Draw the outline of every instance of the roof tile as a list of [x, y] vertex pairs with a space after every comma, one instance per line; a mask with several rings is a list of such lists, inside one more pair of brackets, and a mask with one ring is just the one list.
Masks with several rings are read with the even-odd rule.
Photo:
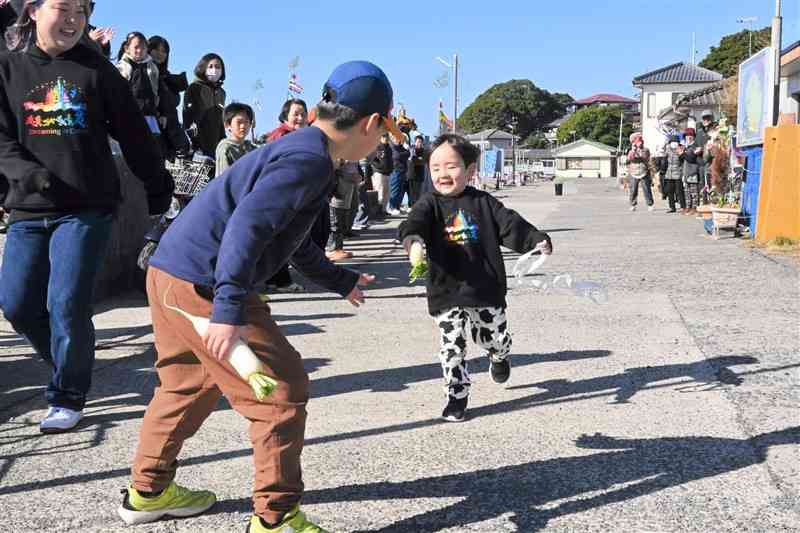
[[683, 62], [679, 62], [639, 76], [633, 79], [633, 85], [638, 85], [662, 83], [698, 83], [719, 81], [723, 79], [722, 75], [710, 70], [694, 65]]

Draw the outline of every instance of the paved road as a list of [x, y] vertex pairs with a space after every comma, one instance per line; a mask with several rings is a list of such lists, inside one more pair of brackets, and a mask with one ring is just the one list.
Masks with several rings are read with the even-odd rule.
[[[439, 422], [441, 398], [435, 327], [426, 314], [422, 288], [406, 284], [408, 268], [388, 226], [378, 226], [351, 244], [362, 268], [381, 277], [365, 308], [358, 310], [324, 292], [276, 297], [272, 308], [287, 335], [305, 357], [313, 384], [304, 466], [307, 485], [306, 510], [334, 531], [427, 532], [779, 532], [800, 531], [800, 365], [798, 269], [786, 260], [766, 257], [733, 239], [716, 242], [702, 236], [698, 222], [663, 212], [628, 212], [623, 194], [607, 180], [581, 182], [574, 194], [556, 199], [547, 185], [500, 192], [503, 201], [552, 234], [556, 253], [543, 270], [599, 281], [607, 287], [610, 301], [604, 305], [573, 297], [513, 289], [508, 300], [514, 341], [512, 378], [505, 388], [492, 384], [485, 360], [475, 353], [470, 419], [462, 425]], [[147, 308], [134, 296], [104, 306], [97, 318], [100, 351], [87, 418], [75, 434], [41, 437], [36, 424], [46, 408], [41, 399], [45, 370], [6, 323], [0, 323], [0, 518], [7, 531], [243, 531], [250, 510], [251, 462], [244, 422], [224, 402], [183, 452], [178, 482], [216, 490], [221, 502], [208, 516], [126, 529], [115, 515], [144, 409], [156, 383]]]

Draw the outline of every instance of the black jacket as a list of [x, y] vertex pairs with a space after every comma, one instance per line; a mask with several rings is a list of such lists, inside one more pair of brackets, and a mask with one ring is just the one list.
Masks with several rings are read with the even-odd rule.
[[178, 111], [180, 100], [180, 94], [188, 89], [188, 82], [185, 73], [173, 74], [161, 65], [159, 69], [161, 83], [159, 93], [159, 115], [166, 118], [167, 123], [163, 135], [169, 154], [178, 151], [188, 151], [190, 147], [188, 139], [180, 122]]
[[73, 212], [86, 209], [115, 208], [121, 201], [119, 178], [108, 140], [109, 135], [118, 141], [126, 161], [132, 172], [144, 182], [152, 213], [161, 213], [168, 207], [173, 187], [172, 180], [162, 163], [158, 149], [127, 83], [112, 64], [92, 50], [79, 45], [55, 59], [34, 46], [27, 52], [0, 53], [0, 173], [9, 179], [10, 188], [5, 207], [31, 212]]
[[418, 151], [414, 148], [412, 148], [411, 153], [408, 177], [409, 181], [420, 182], [424, 180], [425, 176], [425, 169], [427, 162], [425, 149], [423, 148]]
[[130, 69], [130, 74], [129, 83], [133, 94], [140, 108], [145, 116], [158, 116], [159, 104], [158, 91], [154, 90], [156, 82], [154, 73], [151, 81], [150, 72], [151, 68], [155, 74], [155, 67], [151, 62], [145, 62], [137, 63], [125, 55], [121, 61], [126, 63]]
[[16, 11], [10, 2], [1, 8], [0, 9], [0, 52], [6, 51], [7, 47], [5, 39], [5, 34], [9, 27], [15, 23], [18, 17]]
[[404, 145], [391, 143], [391, 146], [394, 171], [407, 172], [410, 152]]
[[188, 129], [194, 125], [198, 127], [193, 141], [194, 147], [209, 156], [214, 158], [217, 144], [226, 137], [223, 118], [223, 113], [226, 100], [226, 94], [220, 83], [211, 84], [209, 81], [195, 80], [189, 86], [184, 96], [183, 115], [184, 127]]
[[417, 235], [425, 241], [429, 267], [427, 282], [427, 294], [430, 314], [434, 316], [453, 307], [505, 307], [507, 290], [506, 273], [500, 245], [521, 253], [529, 252], [540, 242], [551, 240], [546, 233], [541, 232], [514, 211], [504, 207], [502, 203], [488, 193], [468, 187], [457, 197], [446, 197], [435, 193], [424, 196], [416, 203], [399, 230], [399, 240]]
[[390, 174], [393, 170], [393, 152], [390, 145], [381, 143], [376, 150], [370, 162], [374, 172], [386, 175]]

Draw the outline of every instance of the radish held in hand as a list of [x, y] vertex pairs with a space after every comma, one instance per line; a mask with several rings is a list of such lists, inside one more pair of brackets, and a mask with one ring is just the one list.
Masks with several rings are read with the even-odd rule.
[[409, 256], [410, 262], [413, 267], [409, 275], [409, 279], [411, 283], [415, 283], [418, 279], [425, 278], [428, 272], [428, 264], [426, 260], [421, 242], [415, 241], [410, 245]]
[[[275, 380], [264, 374], [265, 368], [263, 364], [249, 347], [239, 338], [232, 346], [227, 356], [229, 362], [240, 376], [251, 386], [258, 402], [262, 401], [274, 391], [278, 384]], [[210, 321], [205, 318], [193, 316], [178, 308], [168, 305], [165, 298], [164, 304], [168, 309], [178, 312], [190, 321], [198, 334], [202, 337], [208, 328]]]

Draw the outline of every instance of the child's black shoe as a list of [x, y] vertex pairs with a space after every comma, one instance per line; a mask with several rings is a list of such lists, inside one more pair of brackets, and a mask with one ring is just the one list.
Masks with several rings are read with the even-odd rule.
[[458, 399], [448, 396], [448, 402], [442, 413], [442, 418], [451, 422], [462, 422], [465, 418], [465, 412], [467, 407], [468, 397]]
[[510, 378], [510, 364], [507, 358], [498, 362], [490, 358], [490, 373], [494, 382], [499, 384], [504, 383]]

